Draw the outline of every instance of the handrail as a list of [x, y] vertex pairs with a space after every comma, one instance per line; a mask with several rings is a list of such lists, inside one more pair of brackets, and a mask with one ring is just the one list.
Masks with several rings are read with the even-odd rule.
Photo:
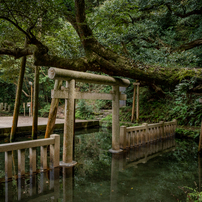
[[21, 176], [25, 174], [25, 149], [29, 148], [29, 155], [30, 169], [30, 173], [32, 173], [36, 172], [36, 147], [40, 147], [41, 158], [40, 159], [40, 169], [43, 170], [47, 169], [47, 146], [51, 145], [50, 146], [50, 167], [55, 167], [59, 166], [60, 142], [60, 136], [55, 134], [51, 134], [50, 138], [35, 140], [29, 141], [25, 141], [13, 143], [0, 144], [0, 152], [5, 152], [5, 177], [6, 181], [11, 178], [12, 178], [12, 151], [17, 150], [18, 152], [18, 175]]
[[10, 143], [0, 144], [0, 152], [14, 151], [15, 150], [25, 149], [29, 148], [42, 146], [54, 144], [55, 140], [52, 138], [48, 138], [46, 139], [35, 140], [29, 141], [25, 141]]
[[168, 122], [164, 122], [162, 121], [158, 123], [154, 123], [150, 124], [144, 123], [143, 125], [139, 126], [129, 127], [121, 126], [120, 129], [120, 148], [122, 149], [126, 149], [127, 147], [131, 147], [140, 145], [146, 143], [152, 142], [158, 140], [162, 138], [166, 138], [174, 135], [177, 124], [177, 120], [175, 120]]

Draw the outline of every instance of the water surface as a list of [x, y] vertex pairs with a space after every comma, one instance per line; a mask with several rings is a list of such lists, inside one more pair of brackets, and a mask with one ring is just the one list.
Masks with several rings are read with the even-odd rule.
[[[11, 181], [6, 183], [1, 180], [0, 187], [0, 201], [80, 201], [119, 201], [123, 202], [134, 201], [160, 201], [171, 202], [180, 200], [186, 202], [186, 196], [181, 187], [186, 186], [194, 188], [200, 184], [200, 166], [198, 166], [197, 145], [195, 142], [191, 141], [188, 142], [171, 139], [165, 141], [161, 141], [135, 148], [129, 149], [121, 154], [112, 154], [107, 151], [111, 148], [111, 131], [103, 128], [101, 129], [93, 130], [77, 131], [75, 137], [75, 144], [74, 159], [79, 163], [73, 168], [59, 168], [40, 173], [30, 176], [29, 173], [28, 157], [26, 169], [27, 173], [23, 179], [15, 178]], [[4, 172], [4, 154], [1, 154], [0, 159], [0, 174], [3, 180]], [[17, 174], [17, 155], [14, 154], [13, 162], [14, 164], [14, 174]], [[61, 143], [61, 160], [62, 158], [62, 141]], [[25, 153], [28, 156], [28, 151]]]

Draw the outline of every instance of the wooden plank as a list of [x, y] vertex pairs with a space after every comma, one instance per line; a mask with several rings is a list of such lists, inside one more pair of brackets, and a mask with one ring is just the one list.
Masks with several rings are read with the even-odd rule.
[[139, 83], [133, 83], [134, 86], [139, 85], [141, 84]]
[[54, 167], [55, 167], [59, 166], [60, 154], [60, 135], [53, 134], [49, 137], [54, 138], [55, 142], [55, 144], [54, 145], [50, 145], [50, 163], [51, 165], [49, 166]]
[[[74, 98], [77, 99], [94, 99], [109, 100], [113, 100], [114, 98], [114, 94], [112, 93], [97, 93], [81, 92], [75, 92], [74, 94]], [[51, 98], [58, 99], [58, 98], [63, 99], [68, 99], [68, 90], [51, 90]], [[127, 100], [127, 96], [125, 94], [121, 94], [120, 92], [120, 95], [119, 100]]]
[[5, 176], [6, 180], [12, 178], [12, 152], [11, 151], [7, 151], [6, 153], [5, 151]]
[[17, 150], [24, 149], [34, 147], [49, 145], [54, 144], [54, 139], [50, 138], [45, 138], [47, 139], [43, 139], [37, 140], [27, 141], [12, 143], [0, 144], [0, 152], [3, 152]]
[[36, 148], [29, 148], [30, 163], [30, 172], [31, 174], [35, 172], [36, 172]]
[[143, 126], [127, 127], [126, 131], [128, 132], [140, 130], [147, 128], [143, 125]]
[[161, 123], [155, 123], [151, 124], [148, 124], [149, 129], [150, 128], [155, 127], [160, 127], [161, 125]]
[[41, 157], [40, 162], [41, 166], [41, 170], [46, 170], [47, 168], [47, 146], [41, 146]]
[[18, 150], [18, 175], [22, 176], [23, 175], [25, 174], [25, 149], [20, 149], [22, 150]]

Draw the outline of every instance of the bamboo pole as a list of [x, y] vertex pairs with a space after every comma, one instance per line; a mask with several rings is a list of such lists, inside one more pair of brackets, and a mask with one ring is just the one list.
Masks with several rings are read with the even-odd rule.
[[137, 85], [137, 97], [136, 110], [136, 120], [138, 123], [139, 119], [139, 82]]
[[202, 121], [201, 123], [201, 127], [200, 134], [199, 143], [198, 152], [201, 152], [202, 148], [201, 149], [202, 145]]
[[34, 105], [33, 116], [32, 131], [32, 139], [37, 139], [37, 133], [38, 129], [37, 131], [38, 123], [38, 105], [39, 89], [39, 68], [37, 65], [35, 68], [35, 74], [34, 89]]
[[135, 107], [136, 93], [136, 85], [133, 84], [134, 86], [133, 98], [132, 111], [131, 122], [135, 121], [134, 120]]
[[[12, 128], [11, 129], [10, 140], [11, 142], [15, 139], [17, 127], [18, 120], [18, 116], [20, 107], [20, 103], [22, 88], [24, 75], [25, 71], [26, 63], [26, 56], [23, 56], [21, 62], [21, 64], [19, 76], [17, 89], [15, 101], [15, 104], [13, 116]], [[24, 47], [27, 47], [27, 40], [25, 37], [25, 43]]]

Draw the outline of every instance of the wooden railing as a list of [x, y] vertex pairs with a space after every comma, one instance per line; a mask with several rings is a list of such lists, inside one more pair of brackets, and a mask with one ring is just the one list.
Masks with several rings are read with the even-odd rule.
[[54, 134], [50, 136], [50, 138], [35, 140], [12, 143], [1, 144], [0, 147], [0, 152], [5, 152], [5, 178], [6, 180], [10, 178], [12, 178], [12, 151], [17, 150], [18, 152], [18, 175], [22, 176], [23, 175], [25, 174], [25, 149], [29, 149], [30, 174], [36, 172], [36, 147], [40, 147], [40, 154], [41, 152], [40, 159], [40, 169], [43, 170], [47, 169], [47, 146], [50, 145], [50, 166], [51, 168], [59, 166], [60, 143], [60, 136], [55, 134]]
[[178, 121], [174, 120], [170, 122], [164, 122], [162, 121], [158, 123], [150, 124], [145, 123], [140, 126], [130, 127], [121, 126], [120, 129], [120, 148], [122, 149], [126, 149], [127, 147], [131, 147], [138, 146], [143, 144], [148, 143], [159, 140], [160, 139], [167, 138], [174, 135], [176, 130], [177, 122]]

